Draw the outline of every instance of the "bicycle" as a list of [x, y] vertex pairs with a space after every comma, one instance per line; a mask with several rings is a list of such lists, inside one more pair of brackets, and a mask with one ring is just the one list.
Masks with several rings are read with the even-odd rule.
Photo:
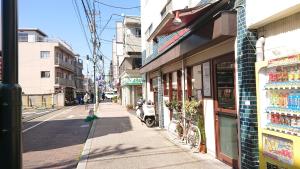
[[[178, 113], [179, 119], [177, 120], [174, 119], [170, 121], [169, 125], [168, 126], [168, 132], [169, 138], [173, 141], [175, 141], [177, 139], [183, 143], [188, 144], [192, 150], [194, 147], [198, 152], [201, 140], [200, 131], [198, 127], [194, 124], [193, 125], [193, 120], [182, 116], [182, 113]], [[181, 130], [182, 128], [182, 131], [178, 131], [179, 129]], [[183, 121], [185, 120], [186, 122]]]

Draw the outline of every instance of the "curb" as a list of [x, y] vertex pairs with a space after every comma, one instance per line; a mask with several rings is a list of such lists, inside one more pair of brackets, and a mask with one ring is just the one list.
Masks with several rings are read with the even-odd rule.
[[[86, 167], [88, 160], [90, 152], [92, 145], [93, 138], [97, 122], [97, 120], [93, 120], [91, 130], [90, 128], [89, 134], [86, 141], [78, 163], [76, 169], [86, 169]], [[99, 109], [99, 106], [98, 107]]]

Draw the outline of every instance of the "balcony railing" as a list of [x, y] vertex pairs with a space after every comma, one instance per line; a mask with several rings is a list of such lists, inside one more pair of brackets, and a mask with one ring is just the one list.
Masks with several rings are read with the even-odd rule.
[[57, 77], [55, 79], [55, 84], [57, 85], [69, 87], [75, 87], [75, 82], [76, 81], [63, 78]]
[[55, 65], [57, 65], [64, 68], [69, 70], [70, 71], [74, 72], [75, 70], [75, 66], [72, 64], [68, 62], [65, 62], [63, 59], [59, 58], [56, 57], [55, 60]]
[[126, 52], [141, 52], [141, 38], [134, 35], [126, 35], [125, 41], [126, 45], [125, 43], [125, 48]]

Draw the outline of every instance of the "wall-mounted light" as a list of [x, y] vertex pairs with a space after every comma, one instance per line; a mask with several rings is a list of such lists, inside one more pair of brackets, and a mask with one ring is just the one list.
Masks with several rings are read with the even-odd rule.
[[178, 25], [182, 24], [182, 21], [179, 17], [179, 11], [176, 11], [176, 14], [174, 20], [173, 18], [173, 23], [174, 25]]

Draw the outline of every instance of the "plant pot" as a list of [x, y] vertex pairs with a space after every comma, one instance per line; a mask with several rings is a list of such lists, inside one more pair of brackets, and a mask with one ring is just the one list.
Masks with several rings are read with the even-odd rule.
[[206, 144], [202, 144], [201, 142], [199, 149], [199, 152], [204, 154], [208, 152], [207, 151]]

